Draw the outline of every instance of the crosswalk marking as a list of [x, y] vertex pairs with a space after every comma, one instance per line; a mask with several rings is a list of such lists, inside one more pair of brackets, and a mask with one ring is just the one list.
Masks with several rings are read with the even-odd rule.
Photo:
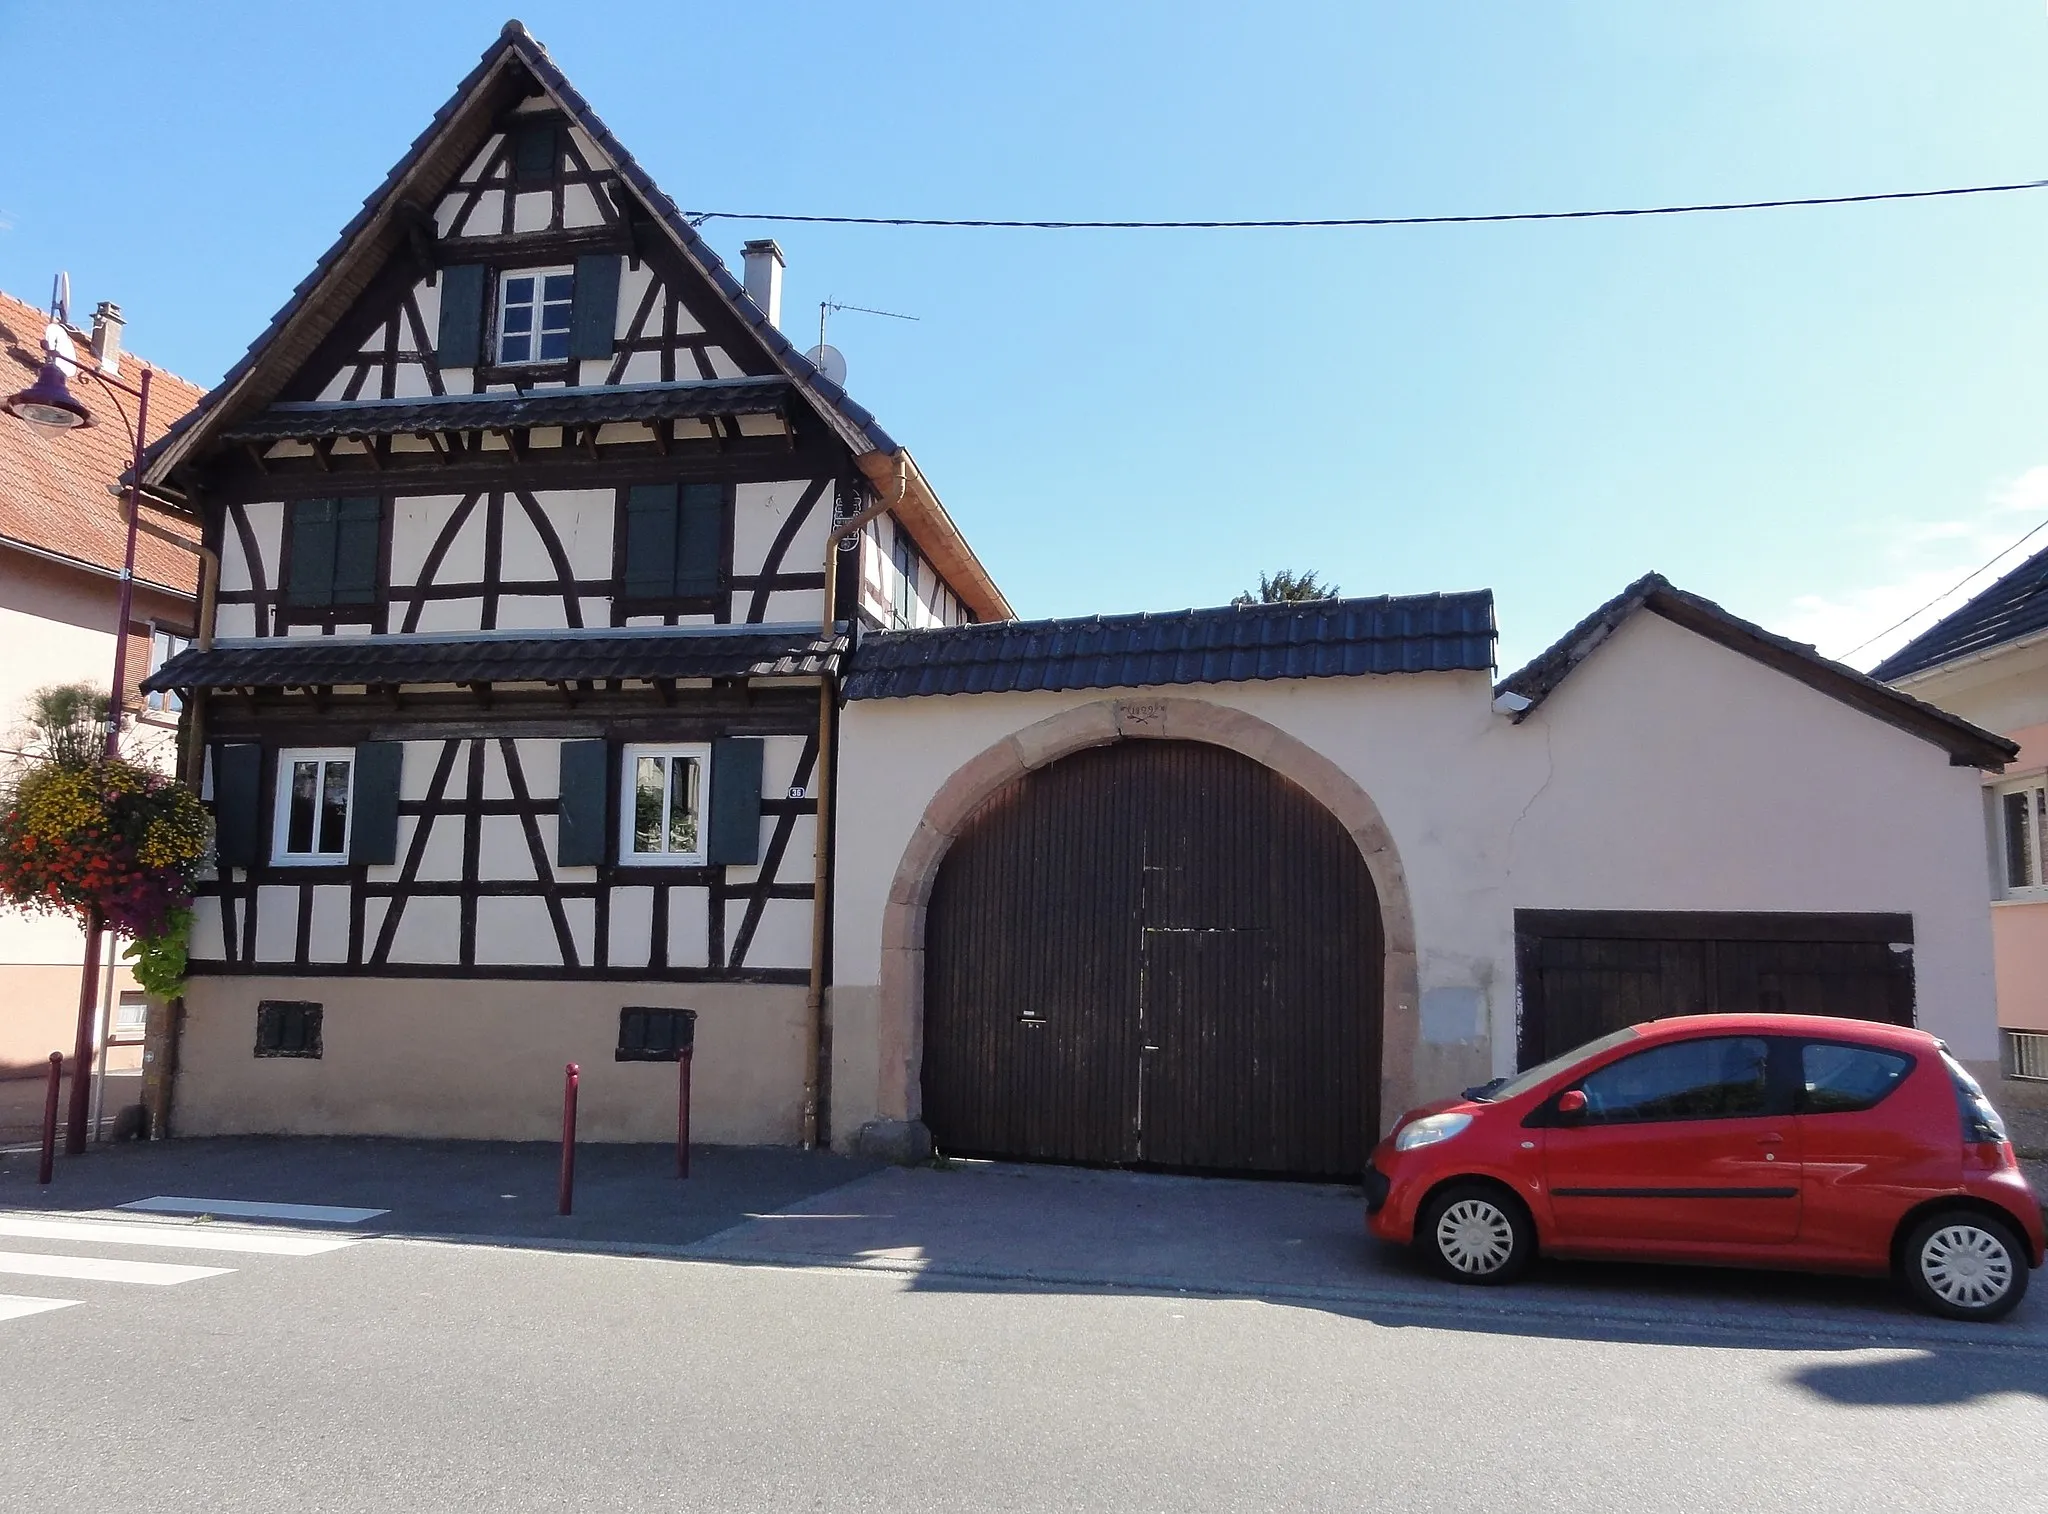
[[0, 1236], [25, 1239], [100, 1243], [281, 1256], [313, 1256], [358, 1244], [354, 1238], [224, 1230], [197, 1225], [108, 1220], [68, 1220], [0, 1213]]
[[6, 1274], [170, 1286], [227, 1273], [233, 1269], [89, 1257], [0, 1251], [0, 1274]]
[[260, 1202], [168, 1196], [157, 1196], [115, 1206], [124, 1210], [176, 1214], [202, 1214], [240, 1218], [281, 1219], [317, 1223], [352, 1224], [389, 1213], [389, 1209]]
[[76, 1300], [54, 1299], [0, 1294], [0, 1322], [73, 1306], [81, 1301]]

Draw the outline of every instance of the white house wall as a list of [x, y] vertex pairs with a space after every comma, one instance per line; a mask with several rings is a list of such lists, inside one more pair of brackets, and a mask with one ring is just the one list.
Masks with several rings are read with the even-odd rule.
[[1378, 806], [1399, 857], [1414, 921], [1419, 1027], [1412, 1084], [1426, 1098], [1513, 1068], [1516, 1056], [1515, 909], [1882, 911], [1914, 916], [1918, 1020], [1974, 1061], [1995, 1057], [1990, 943], [1976, 773], [1950, 766], [1945, 752], [1647, 613], [1635, 616], [1519, 727], [1495, 712], [1482, 674], [1398, 675], [1117, 690], [862, 700], [847, 706], [838, 774], [845, 795], [837, 828], [834, 951], [835, 1129], [907, 1111], [889, 1106], [881, 954], [889, 893], [926, 807], [950, 777], [1007, 737], [1078, 706], [1153, 693], [1252, 714], [1336, 763]]

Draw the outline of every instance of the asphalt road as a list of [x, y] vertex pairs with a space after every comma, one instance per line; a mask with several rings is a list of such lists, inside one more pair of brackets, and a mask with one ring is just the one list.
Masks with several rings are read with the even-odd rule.
[[[2048, 1508], [2048, 1288], [2006, 1326], [1957, 1330], [1899, 1310], [1882, 1289], [1727, 1275], [1570, 1271], [1500, 1296], [1442, 1288], [1358, 1247], [1349, 1288], [1292, 1252], [1338, 1247], [1315, 1227], [1351, 1208], [1335, 1191], [999, 1169], [967, 1174], [882, 1173], [774, 1210], [709, 1239], [640, 1257], [559, 1249], [573, 1240], [481, 1245], [362, 1235], [363, 1225], [269, 1227], [115, 1213], [0, 1215], [0, 1293], [75, 1300], [65, 1308], [0, 1320], [1, 1509], [337, 1510], [1259, 1509], [1753, 1511]], [[158, 1283], [24, 1273], [82, 1263], [232, 1269]], [[1040, 1236], [1021, 1277], [999, 1276], [1027, 1212]], [[1205, 1248], [1196, 1224], [1242, 1233]], [[310, 1253], [240, 1252], [245, 1243]]]

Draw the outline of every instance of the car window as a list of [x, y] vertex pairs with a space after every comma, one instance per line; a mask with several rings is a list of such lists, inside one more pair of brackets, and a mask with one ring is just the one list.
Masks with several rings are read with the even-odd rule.
[[1473, 1095], [1480, 1102], [1500, 1102], [1514, 1098], [1575, 1065], [1638, 1037], [1640, 1033], [1635, 1027], [1627, 1027], [1580, 1046], [1507, 1079], [1498, 1079]]
[[1801, 1085], [1800, 1112], [1807, 1114], [1845, 1113], [1871, 1109], [1893, 1091], [1913, 1065], [1911, 1057], [1870, 1047], [1831, 1043], [1808, 1042], [1801, 1046]]
[[1724, 1118], [1765, 1114], [1769, 1105], [1769, 1047], [1761, 1037], [1714, 1037], [1661, 1045], [1596, 1070], [1578, 1084], [1586, 1096], [1585, 1120], [1590, 1123], [1623, 1123]]

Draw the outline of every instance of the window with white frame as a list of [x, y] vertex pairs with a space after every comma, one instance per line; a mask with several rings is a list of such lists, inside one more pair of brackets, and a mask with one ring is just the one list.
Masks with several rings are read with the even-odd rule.
[[[150, 664], [149, 671], [152, 676], [159, 671], [172, 659], [192, 646], [193, 638], [158, 628], [152, 628]], [[151, 712], [175, 714], [182, 710], [182, 699], [174, 690], [159, 690], [145, 695], [146, 708]]]
[[892, 562], [897, 572], [892, 585], [892, 621], [894, 629], [908, 629], [914, 625], [914, 609], [919, 604], [918, 555], [907, 539], [899, 530], [892, 541]]
[[497, 362], [508, 365], [561, 361], [569, 357], [573, 312], [574, 272], [568, 268], [510, 271], [500, 276], [499, 294]]
[[347, 860], [351, 813], [353, 751], [346, 749], [289, 749], [279, 752], [273, 862], [281, 864], [341, 863]]
[[705, 860], [704, 836], [710, 750], [709, 745], [633, 745], [625, 747], [620, 861], [631, 864], [699, 864]]
[[126, 992], [121, 994], [115, 1007], [111, 1027], [111, 1038], [118, 1041], [138, 1039], [146, 1033], [147, 997], [142, 993]]
[[2028, 782], [1999, 788], [1996, 807], [2002, 887], [2007, 894], [2020, 894], [2039, 890], [2048, 895], [2048, 841], [2042, 834], [2048, 826], [2048, 779], [2037, 778]]

